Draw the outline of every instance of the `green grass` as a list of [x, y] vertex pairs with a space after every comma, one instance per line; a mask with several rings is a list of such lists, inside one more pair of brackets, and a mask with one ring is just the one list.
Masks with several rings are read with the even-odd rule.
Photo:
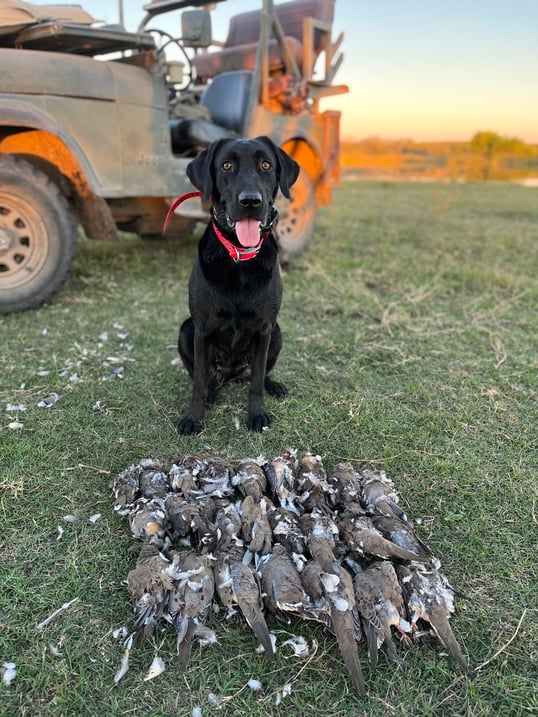
[[[18, 675], [8, 688], [0, 684], [0, 713], [5, 716], [190, 715], [193, 706], [201, 706], [204, 715], [217, 714], [206, 699], [209, 691], [228, 699], [220, 714], [299, 717], [313, 712], [328, 717], [435, 715], [536, 715], [537, 604], [536, 595], [537, 466], [538, 206], [536, 190], [507, 185], [414, 184], [345, 182], [335, 194], [333, 206], [322, 209], [310, 251], [291, 264], [284, 278], [284, 297], [280, 320], [285, 342], [274, 376], [288, 385], [291, 396], [282, 402], [267, 398], [275, 422], [266, 434], [250, 434], [245, 428], [247, 387], [224, 388], [199, 437], [178, 437], [175, 426], [191, 397], [187, 373], [173, 365], [178, 324], [187, 313], [187, 282], [197, 237], [182, 243], [146, 243], [129, 237], [116, 244], [82, 241], [73, 276], [53, 304], [37, 311], [0, 318], [0, 486], [0, 662], [15, 661]], [[446, 575], [468, 598], [458, 600], [453, 627], [473, 666], [487, 663], [470, 682], [434, 647], [400, 648], [411, 667], [403, 671], [383, 656], [375, 674], [363, 663], [370, 696], [362, 700], [354, 694], [332, 637], [313, 624], [293, 623], [288, 630], [318, 641], [317, 653], [307, 664], [280, 654], [272, 665], [255, 653], [252, 635], [214, 617], [221, 645], [203, 652], [196, 648], [185, 676], [174, 671], [175, 642], [170, 630], [133, 650], [129, 672], [115, 688], [112, 681], [123, 651], [111, 634], [131, 617], [125, 578], [134, 561], [127, 523], [113, 512], [109, 485], [115, 474], [143, 456], [168, 457], [186, 452], [221, 452], [234, 458], [263, 455], [270, 459], [289, 446], [319, 453], [329, 469], [342, 459], [383, 467], [398, 486], [409, 516], [422, 518], [420, 534], [441, 558]], [[168, 669], [152, 683], [141, 680], [157, 650]], [[66, 601], [79, 600], [40, 632], [35, 626]], [[37, 408], [37, 402], [54, 390], [61, 396], [52, 409]], [[118, 365], [106, 360], [120, 356], [124, 379], [102, 381]], [[289, 681], [294, 691], [276, 708], [275, 695]], [[244, 686], [251, 676], [264, 683], [261, 695]], [[26, 405], [27, 411], [6, 412], [7, 403]], [[107, 403], [105, 413], [91, 410], [97, 400]], [[76, 524], [63, 521], [66, 513], [79, 516]], [[7, 427], [15, 419], [24, 424], [20, 431]], [[98, 512], [103, 516], [93, 525], [87, 519]]]

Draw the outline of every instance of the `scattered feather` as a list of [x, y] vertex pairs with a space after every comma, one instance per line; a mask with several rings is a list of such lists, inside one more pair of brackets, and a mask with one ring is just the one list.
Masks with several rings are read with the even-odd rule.
[[108, 356], [105, 361], [109, 364], [115, 365], [116, 364], [122, 364], [122, 362], [126, 359], [122, 356]]
[[222, 709], [222, 700], [214, 693], [209, 691], [208, 696], [208, 700], [213, 707], [218, 710]]
[[8, 428], [12, 430], [21, 430], [24, 426], [23, 422], [17, 421], [13, 421], [8, 424]]
[[147, 674], [143, 677], [144, 681], [150, 681], [164, 672], [166, 668], [164, 660], [158, 656], [155, 656], [149, 668]]
[[49, 652], [53, 657], [58, 658], [63, 656], [63, 653], [62, 653], [59, 645], [56, 645], [51, 643], [50, 645], [49, 643]]
[[259, 680], [251, 678], [247, 683], [247, 685], [252, 691], [257, 691], [261, 690], [262, 686], [262, 684]]
[[123, 378], [124, 371], [124, 367], [122, 366], [118, 366], [117, 368], [112, 371], [112, 373], [106, 375], [101, 379], [104, 381], [110, 381], [116, 379], [116, 378], [121, 379]]
[[128, 636], [128, 632], [127, 627], [124, 625], [119, 628], [113, 631], [112, 635], [115, 640], [123, 640]]
[[129, 668], [129, 660], [130, 650], [126, 648], [122, 657], [121, 661], [120, 666], [116, 672], [113, 679], [116, 685], [124, 676], [127, 672]]
[[282, 699], [283, 699], [291, 694], [292, 690], [291, 684], [290, 683], [286, 683], [276, 695], [275, 704], [277, 706], [281, 703]]
[[40, 400], [37, 404], [38, 407], [43, 408], [50, 408], [59, 400], [59, 396], [56, 392], [52, 392], [47, 396]]
[[37, 629], [39, 630], [44, 628], [58, 616], [68, 609], [73, 604], [78, 601], [78, 597], [77, 597], [65, 603], [59, 608], [53, 612], [50, 616], [37, 625]]
[[14, 404], [8, 403], [5, 408], [6, 412], [23, 412], [27, 410], [26, 406], [22, 404]]
[[303, 658], [307, 658], [310, 654], [310, 650], [307, 642], [305, 638], [301, 636], [295, 636], [283, 642], [281, 646], [290, 646], [293, 651], [293, 656]]
[[102, 515], [103, 514], [97, 513], [89, 517], [88, 520], [90, 523], [94, 524], [99, 520], [101, 519]]
[[12, 662], [3, 662], [0, 668], [0, 672], [2, 676], [2, 682], [8, 687], [15, 678], [17, 674], [16, 664]]
[[96, 412], [103, 412], [101, 413], [107, 412], [108, 408], [107, 404], [105, 402], [98, 400], [92, 406], [92, 410]]
[[78, 519], [76, 515], [72, 514], [68, 514], [63, 516], [63, 520], [68, 523], [74, 523], [78, 521]]
[[60, 540], [64, 533], [64, 530], [62, 526], [58, 525], [57, 527], [58, 535], [56, 539], [58, 541]]
[[201, 708], [197, 706], [192, 709], [191, 717], [202, 717], [202, 712]]

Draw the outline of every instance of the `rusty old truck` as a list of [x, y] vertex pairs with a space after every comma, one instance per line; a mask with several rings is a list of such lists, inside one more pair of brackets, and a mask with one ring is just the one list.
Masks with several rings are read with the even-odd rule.
[[[213, 141], [223, 137], [267, 135], [298, 161], [302, 170], [290, 201], [279, 197], [278, 243], [283, 256], [292, 257], [305, 249], [314, 228], [318, 206], [331, 202], [331, 191], [339, 182], [339, 111], [320, 110], [320, 99], [347, 91], [347, 86], [333, 83], [342, 59], [341, 40], [332, 36], [335, 0], [292, 0], [278, 4], [263, 0], [257, 9], [232, 16], [225, 42], [213, 39], [211, 12], [201, 0], [156, 0], [144, 6], [143, 18], [135, 32], [125, 30], [120, 0], [118, 25], [103, 24], [77, 5], [40, 5], [17, 0], [0, 0], [0, 314], [29, 309], [47, 302], [62, 287], [73, 265], [78, 236], [104, 240], [115, 240], [120, 232], [132, 232], [144, 238], [161, 237], [164, 217], [175, 197], [193, 189], [186, 176], [187, 163]], [[166, 236], [188, 235], [197, 222], [208, 219], [208, 207], [195, 197], [173, 213]]]

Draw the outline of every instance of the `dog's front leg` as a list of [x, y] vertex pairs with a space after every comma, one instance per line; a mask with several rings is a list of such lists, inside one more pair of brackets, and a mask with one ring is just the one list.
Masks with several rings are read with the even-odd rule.
[[202, 422], [208, 394], [209, 358], [209, 348], [207, 338], [195, 329], [194, 336], [194, 360], [192, 397], [190, 411], [180, 421], [178, 425], [178, 433], [185, 435], [199, 434], [202, 429]]
[[251, 363], [251, 380], [249, 396], [249, 404], [247, 420], [247, 425], [249, 429], [256, 431], [261, 431], [270, 425], [272, 419], [266, 411], [263, 403], [264, 389], [268, 352], [271, 335], [267, 332], [258, 335], [254, 342], [253, 347]]

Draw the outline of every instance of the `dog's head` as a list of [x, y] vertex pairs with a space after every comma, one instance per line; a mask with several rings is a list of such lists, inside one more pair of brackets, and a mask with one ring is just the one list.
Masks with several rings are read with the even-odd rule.
[[290, 198], [290, 188], [297, 179], [301, 167], [266, 136], [251, 139], [224, 139], [213, 143], [187, 166], [187, 175], [192, 184], [203, 193], [205, 199], [212, 199], [214, 216], [222, 230], [235, 231], [239, 243], [244, 246], [254, 246], [259, 240], [259, 227], [266, 224], [279, 189], [286, 198]]

